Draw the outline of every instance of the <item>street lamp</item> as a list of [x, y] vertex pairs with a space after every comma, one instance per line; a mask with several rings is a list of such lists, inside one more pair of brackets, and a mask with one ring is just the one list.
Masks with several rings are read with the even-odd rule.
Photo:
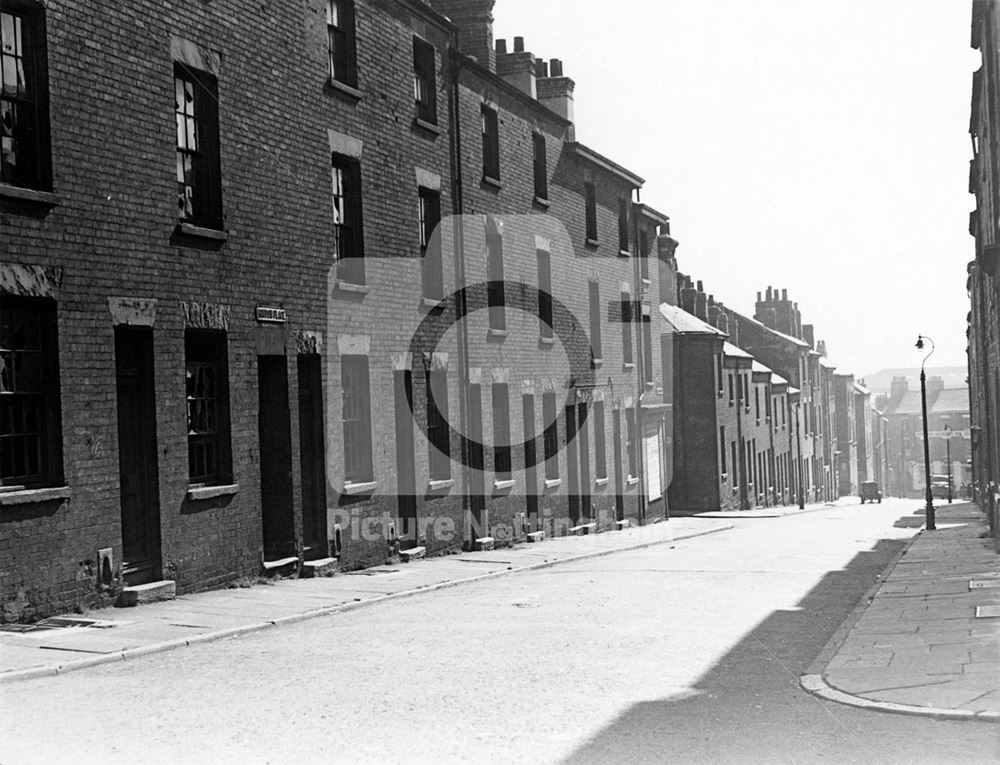
[[948, 424], [945, 424], [944, 429], [947, 433], [946, 440], [947, 465], [948, 485], [948, 503], [951, 504], [953, 499], [952, 480], [952, 466], [950, 454], [950, 450], [951, 430]]
[[935, 517], [932, 496], [930, 473], [929, 444], [927, 414], [925, 362], [934, 353], [934, 343], [929, 337], [918, 335], [916, 346], [917, 350], [923, 350], [925, 340], [930, 343], [931, 349], [922, 360], [920, 379], [921, 387], [923, 436], [924, 444], [925, 478], [926, 519], [925, 526], [926, 530], [936, 530]]

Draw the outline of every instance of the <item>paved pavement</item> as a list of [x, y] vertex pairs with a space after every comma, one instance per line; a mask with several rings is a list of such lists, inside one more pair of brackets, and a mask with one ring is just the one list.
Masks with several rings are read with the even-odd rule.
[[857, 608], [802, 679], [802, 686], [819, 696], [855, 706], [951, 719], [975, 719], [1000, 721], [1000, 559], [988, 537], [985, 516], [971, 503], [937, 506], [937, 531], [921, 531], [875, 590]]
[[595, 535], [556, 538], [512, 548], [447, 556], [312, 579], [277, 580], [252, 587], [219, 590], [180, 596], [176, 599], [127, 609], [111, 608], [91, 611], [84, 616], [69, 614], [69, 621], [97, 622], [86, 627], [74, 626], [22, 633], [0, 632], [0, 683], [63, 673], [90, 666], [129, 659], [257, 631], [419, 593], [624, 550], [636, 549], [731, 529], [733, 524], [721, 519], [677, 518], [661, 523]]

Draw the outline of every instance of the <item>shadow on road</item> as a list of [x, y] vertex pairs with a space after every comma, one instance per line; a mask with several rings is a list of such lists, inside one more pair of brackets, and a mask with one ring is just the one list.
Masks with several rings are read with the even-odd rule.
[[[950, 763], [993, 762], [994, 745], [984, 731], [952, 723], [859, 710], [819, 700], [799, 688], [798, 680], [906, 541], [884, 540], [854, 557], [845, 569], [830, 572], [791, 610], [774, 611], [701, 678], [687, 695], [634, 704], [564, 761], [571, 764], [619, 762], [642, 763], [796, 763], [820, 761], [839, 763]], [[911, 516], [904, 516], [896, 525], [910, 522]]]

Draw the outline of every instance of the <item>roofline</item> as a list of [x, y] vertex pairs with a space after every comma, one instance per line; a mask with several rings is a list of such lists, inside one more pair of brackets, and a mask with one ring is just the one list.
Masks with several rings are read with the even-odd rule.
[[459, 67], [467, 70], [491, 84], [501, 89], [507, 94], [529, 106], [544, 113], [545, 117], [564, 127], [571, 127], [574, 123], [558, 114], [542, 103], [482, 65], [475, 58], [457, 51], [453, 51]]
[[669, 216], [666, 215], [643, 203], [636, 203], [635, 206], [644, 215], [651, 220], [661, 225], [669, 224], [670, 220]]
[[564, 144], [569, 151], [576, 154], [579, 158], [589, 162], [625, 180], [637, 188], [641, 188], [646, 183], [644, 179], [590, 148], [579, 142], [569, 141]]
[[402, 0], [402, 4], [406, 5], [409, 9], [413, 11], [439, 26], [453, 33], [459, 30], [457, 25], [446, 15], [438, 11], [422, 0]]

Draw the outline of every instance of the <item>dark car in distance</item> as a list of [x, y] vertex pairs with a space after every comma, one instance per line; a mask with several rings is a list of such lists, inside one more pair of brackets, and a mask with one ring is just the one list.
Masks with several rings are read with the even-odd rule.
[[860, 496], [861, 502], [863, 505], [866, 501], [882, 503], [882, 493], [876, 481], [866, 481], [861, 483], [860, 490]]

